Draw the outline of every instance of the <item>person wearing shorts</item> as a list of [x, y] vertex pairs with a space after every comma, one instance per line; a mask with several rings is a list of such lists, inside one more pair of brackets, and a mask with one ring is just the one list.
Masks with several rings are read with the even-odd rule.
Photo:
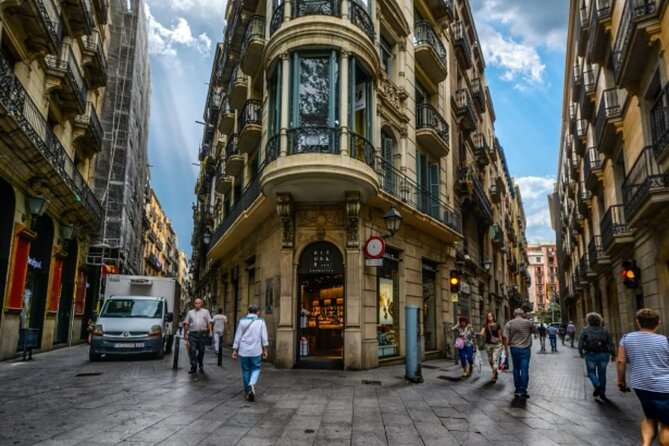
[[650, 446], [659, 432], [659, 446], [669, 446], [669, 338], [655, 333], [659, 324], [659, 313], [654, 309], [643, 308], [636, 313], [636, 324], [639, 330], [625, 335], [620, 341], [617, 364], [618, 386], [621, 391], [628, 391], [626, 376], [626, 367], [630, 368], [630, 385], [637, 395], [641, 403], [644, 412], [645, 418], [641, 423], [642, 446]]

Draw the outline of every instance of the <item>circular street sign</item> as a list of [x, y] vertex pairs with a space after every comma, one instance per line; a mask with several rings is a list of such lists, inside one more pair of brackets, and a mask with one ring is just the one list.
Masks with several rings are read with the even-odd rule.
[[384, 253], [385, 249], [385, 242], [381, 237], [375, 236], [368, 239], [365, 245], [364, 249], [364, 253], [367, 258], [374, 259], [378, 259], [382, 257]]

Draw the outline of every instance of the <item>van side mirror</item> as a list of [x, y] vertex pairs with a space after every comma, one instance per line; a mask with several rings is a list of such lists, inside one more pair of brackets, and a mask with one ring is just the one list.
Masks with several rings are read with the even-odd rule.
[[174, 318], [174, 316], [172, 312], [168, 312], [167, 314], [166, 312], [165, 318], [166, 322], [172, 322]]

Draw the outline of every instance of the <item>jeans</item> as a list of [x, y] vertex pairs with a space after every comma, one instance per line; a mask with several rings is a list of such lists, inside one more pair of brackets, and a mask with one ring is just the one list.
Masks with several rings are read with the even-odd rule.
[[539, 337], [541, 349], [541, 351], [545, 351], [546, 343], [546, 337], [540, 335]]
[[531, 352], [530, 347], [524, 348], [519, 348], [511, 347], [510, 350], [513, 366], [513, 372], [514, 384], [516, 391], [521, 394], [527, 394], [527, 388], [529, 381], [529, 364], [531, 356]]
[[585, 360], [588, 376], [594, 387], [601, 389], [601, 394], [604, 394], [606, 386], [606, 370], [610, 356], [610, 352], [601, 352], [595, 353], [585, 353]]
[[249, 389], [249, 385], [256, 385], [260, 374], [262, 362], [262, 356], [261, 355], [257, 356], [238, 356], [241, 364], [243, 384], [244, 386], [244, 392], [247, 393]]
[[213, 340], [214, 348], [216, 353], [218, 353], [220, 344], [221, 344], [221, 338], [223, 334], [222, 332], [216, 331], [214, 333]]
[[466, 368], [467, 364], [472, 365], [473, 363], [473, 345], [468, 345], [464, 344], [466, 345], [461, 349], [459, 349], [459, 355], [462, 367], [464, 369]]
[[203, 361], [205, 350], [206, 341], [208, 336], [208, 332], [188, 332], [188, 341], [190, 346], [189, 355], [190, 360], [191, 368], [195, 369], [199, 363], [200, 368], [203, 366]]
[[556, 335], [552, 335], [548, 337], [550, 338], [549, 339], [551, 347], [551, 351], [553, 352], [557, 352], [557, 337]]

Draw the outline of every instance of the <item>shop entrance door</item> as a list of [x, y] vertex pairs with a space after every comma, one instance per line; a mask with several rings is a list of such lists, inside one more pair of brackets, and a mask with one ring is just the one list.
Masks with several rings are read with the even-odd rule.
[[320, 242], [309, 246], [301, 256], [298, 277], [298, 306], [297, 367], [308, 368], [322, 368], [343, 369], [344, 331], [344, 268], [341, 254], [335, 246], [326, 242]]

